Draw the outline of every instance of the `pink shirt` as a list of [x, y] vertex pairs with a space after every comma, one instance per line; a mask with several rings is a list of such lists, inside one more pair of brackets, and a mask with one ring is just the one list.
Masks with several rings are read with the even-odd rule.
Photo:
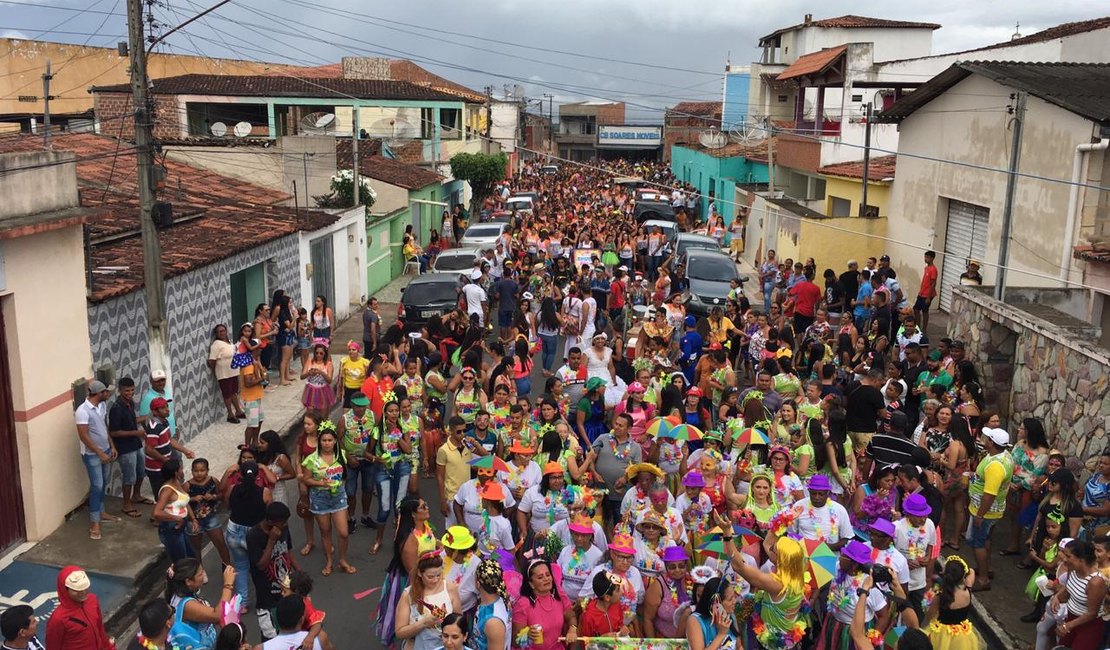
[[[529, 598], [522, 596], [513, 604], [512, 619], [514, 625], [519, 623], [527, 626], [538, 625], [542, 626], [543, 632], [543, 643], [531, 645], [531, 650], [566, 650], [563, 642], [559, 640], [563, 633], [563, 628], [566, 610], [571, 608], [571, 600], [564, 595], [557, 601], [553, 595], [538, 597], [534, 605]], [[516, 644], [514, 635], [513, 649], [517, 649], [521, 647]]]

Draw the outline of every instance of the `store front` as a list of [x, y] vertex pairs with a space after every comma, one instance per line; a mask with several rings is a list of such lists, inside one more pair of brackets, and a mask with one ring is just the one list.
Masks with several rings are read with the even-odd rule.
[[662, 160], [663, 148], [662, 126], [622, 125], [598, 126], [597, 143], [598, 157], [605, 160], [620, 159], [646, 161]]

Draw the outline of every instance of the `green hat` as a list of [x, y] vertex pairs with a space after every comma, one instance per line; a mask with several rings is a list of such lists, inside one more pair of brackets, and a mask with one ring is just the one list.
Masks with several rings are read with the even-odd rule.
[[593, 391], [600, 387], [604, 387], [607, 383], [605, 380], [599, 377], [592, 377], [586, 382], [585, 387], [585, 391]]
[[714, 430], [705, 431], [702, 437], [704, 440], [714, 440], [719, 442], [723, 442], [723, 434], [719, 431]]
[[935, 350], [930, 353], [928, 358], [933, 361], [940, 361], [942, 358], [942, 354], [939, 350]]
[[354, 406], [366, 407], [370, 404], [368, 399], [365, 394], [361, 392], [357, 392], [351, 395], [350, 403]]

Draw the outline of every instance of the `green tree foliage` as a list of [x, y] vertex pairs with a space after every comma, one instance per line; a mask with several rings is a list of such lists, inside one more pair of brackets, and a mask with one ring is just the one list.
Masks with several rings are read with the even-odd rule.
[[503, 153], [493, 154], [482, 154], [458, 153], [450, 159], [452, 175], [457, 179], [463, 180], [469, 183], [473, 192], [470, 213], [477, 214], [482, 201], [493, 193], [496, 184], [505, 178], [508, 163], [508, 159]]

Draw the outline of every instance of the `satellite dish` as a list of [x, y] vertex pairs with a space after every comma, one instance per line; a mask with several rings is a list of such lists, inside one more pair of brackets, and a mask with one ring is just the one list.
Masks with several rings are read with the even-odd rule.
[[729, 131], [729, 138], [734, 142], [745, 145], [751, 145], [765, 140], [768, 134], [767, 129], [763, 119], [749, 117], [743, 122], [730, 128]]
[[336, 117], [334, 113], [320, 112], [315, 112], [305, 115], [299, 122], [299, 132], [304, 134], [319, 135], [326, 135], [335, 133], [335, 125]]
[[420, 129], [415, 125], [407, 120], [396, 118], [383, 118], [372, 122], [367, 130], [371, 138], [379, 138], [392, 146], [399, 146], [420, 137]]
[[228, 129], [226, 125], [222, 122], [215, 122], [210, 125], [210, 131], [212, 135], [218, 138], [224, 137], [227, 133]]
[[251, 133], [253, 128], [250, 122], [244, 121], [239, 121], [234, 128], [234, 135], [239, 138], [243, 138], [249, 136]]
[[708, 130], [699, 133], [699, 141], [702, 146], [708, 149], [718, 149], [728, 145], [728, 138], [725, 134], [715, 130]]

